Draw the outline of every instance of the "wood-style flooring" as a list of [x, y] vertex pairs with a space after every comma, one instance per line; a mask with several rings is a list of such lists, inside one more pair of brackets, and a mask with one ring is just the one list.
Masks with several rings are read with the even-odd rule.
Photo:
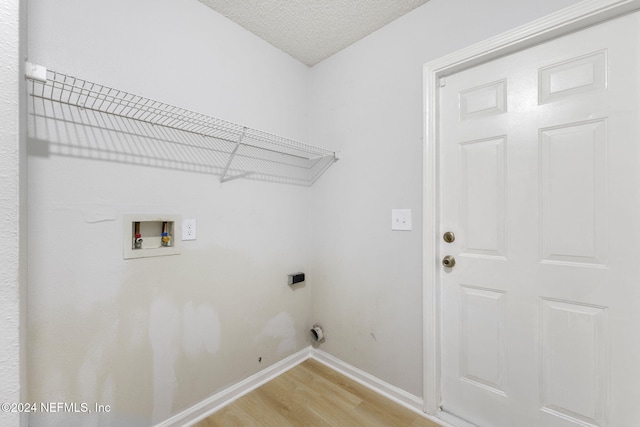
[[290, 426], [349, 427], [361, 426], [366, 427], [439, 427], [437, 424], [376, 393], [313, 359], [309, 359], [230, 404], [193, 427], [286, 427]]

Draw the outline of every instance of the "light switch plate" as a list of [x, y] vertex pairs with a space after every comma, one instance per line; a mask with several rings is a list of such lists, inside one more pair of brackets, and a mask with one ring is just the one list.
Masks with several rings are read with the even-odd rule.
[[392, 230], [401, 231], [408, 231], [412, 230], [411, 209], [392, 209]]

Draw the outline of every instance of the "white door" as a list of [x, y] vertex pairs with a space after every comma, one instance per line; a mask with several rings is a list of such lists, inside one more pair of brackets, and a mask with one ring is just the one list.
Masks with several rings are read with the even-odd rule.
[[453, 268], [441, 267], [441, 378], [442, 410], [481, 427], [507, 427], [640, 426], [640, 16], [637, 12], [446, 77], [441, 83], [439, 98], [439, 195], [441, 234], [451, 230], [456, 238], [450, 244], [441, 239], [438, 256], [452, 255], [456, 262]]

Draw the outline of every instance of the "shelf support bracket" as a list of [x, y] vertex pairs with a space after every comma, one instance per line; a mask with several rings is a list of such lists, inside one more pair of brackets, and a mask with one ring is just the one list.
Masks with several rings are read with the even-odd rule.
[[30, 61], [25, 61], [25, 75], [27, 79], [30, 79], [45, 83], [47, 82], [47, 68], [43, 66], [29, 62]]
[[[246, 133], [247, 129], [248, 128], [244, 127], [241, 134], [240, 135], [239, 139], [238, 139], [234, 148], [230, 154], [229, 158], [222, 174], [219, 182], [221, 183], [225, 182], [225, 181], [225, 177], [230, 167], [234, 157], [244, 138]], [[226, 180], [227, 182], [229, 179]]]

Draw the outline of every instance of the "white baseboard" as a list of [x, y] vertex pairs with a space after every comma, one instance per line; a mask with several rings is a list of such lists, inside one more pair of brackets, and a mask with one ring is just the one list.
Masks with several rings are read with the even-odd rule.
[[310, 357], [322, 363], [377, 393], [422, 416], [444, 427], [456, 427], [424, 412], [424, 403], [423, 399], [405, 391], [382, 380], [343, 361], [321, 350], [313, 349]]
[[321, 350], [315, 349], [311, 352], [311, 358], [316, 360], [372, 390], [388, 398], [401, 405], [421, 414], [423, 413], [423, 400], [401, 389], [383, 381], [378, 378], [347, 363]]
[[229, 404], [306, 360], [310, 357], [311, 346], [300, 351], [264, 369], [232, 386], [227, 388], [163, 422], [159, 423], [154, 427], [181, 427], [190, 426], [206, 418], [223, 407]]
[[339, 359], [321, 350], [315, 349], [310, 346], [278, 362], [226, 389], [212, 396], [163, 422], [154, 427], [183, 427], [190, 426], [202, 420], [229, 404], [306, 360], [311, 358], [346, 376], [362, 385], [410, 410], [445, 427], [453, 427], [452, 424], [424, 413], [424, 403], [423, 399], [413, 395]]

